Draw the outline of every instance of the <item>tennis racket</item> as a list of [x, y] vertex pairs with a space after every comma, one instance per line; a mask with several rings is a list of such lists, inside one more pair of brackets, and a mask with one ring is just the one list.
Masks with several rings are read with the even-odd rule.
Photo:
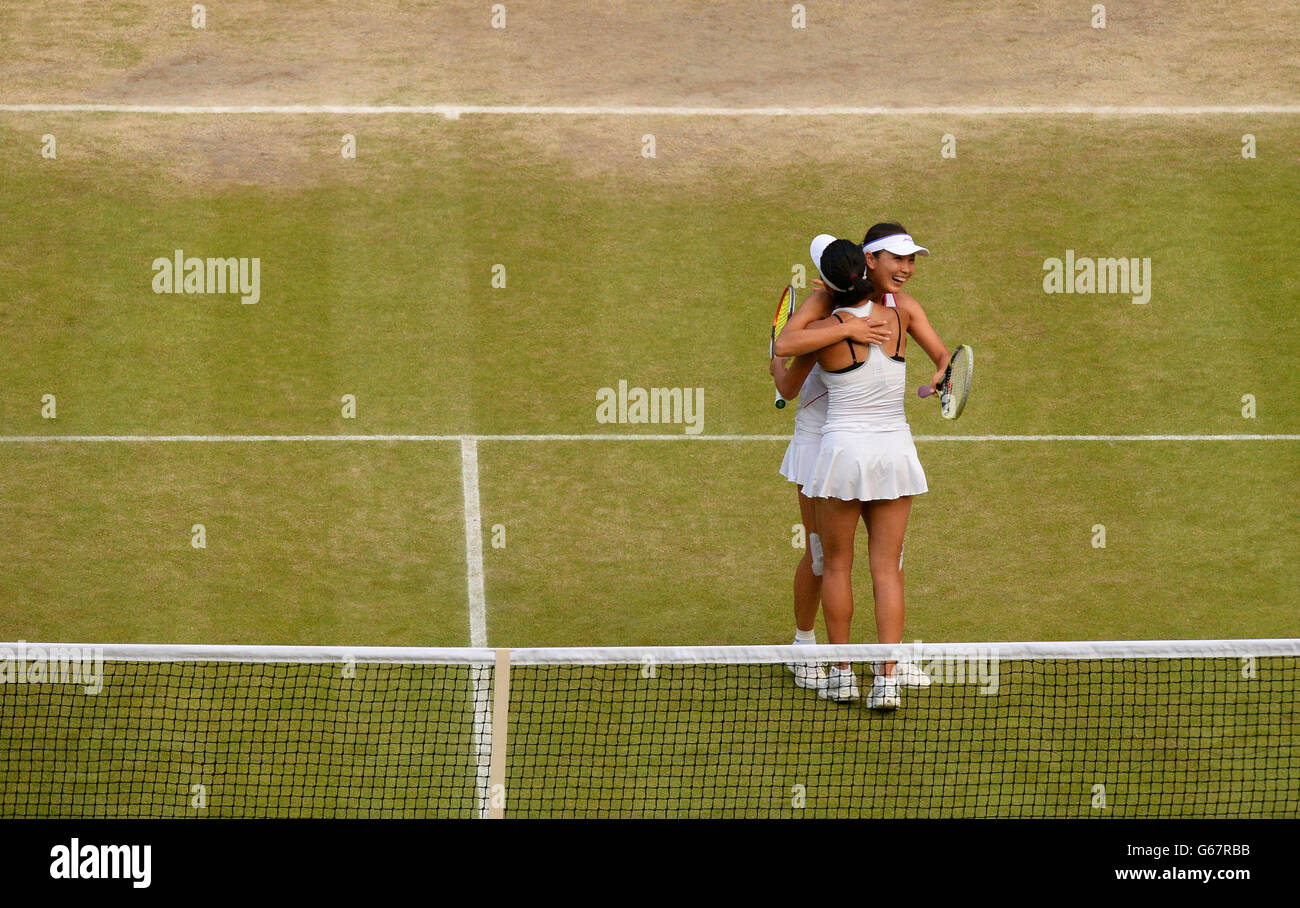
[[[942, 417], [946, 419], [957, 419], [964, 410], [969, 394], [973, 372], [973, 350], [967, 345], [961, 343], [953, 353], [938, 389]], [[918, 389], [918, 395], [923, 398], [935, 393], [935, 389], [927, 385]]]
[[[782, 294], [773, 321], [769, 349], [769, 358], [775, 358], [775, 341], [787, 323], [795, 308], [795, 292], [792, 285], [787, 285]], [[779, 409], [784, 408], [787, 402], [777, 389], [775, 393], [775, 407]]]

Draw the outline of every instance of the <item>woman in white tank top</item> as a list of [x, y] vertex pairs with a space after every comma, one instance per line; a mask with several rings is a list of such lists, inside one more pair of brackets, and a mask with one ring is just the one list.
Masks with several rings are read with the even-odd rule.
[[[816, 644], [815, 623], [821, 596], [821, 580], [823, 572], [823, 554], [815, 518], [815, 503], [803, 490], [813, 473], [821, 443], [828, 402], [828, 392], [815, 357], [815, 348], [810, 346], [808, 353], [792, 356], [775, 355], [770, 364], [770, 372], [781, 396], [792, 401], [796, 398], [793, 436], [786, 450], [779, 470], [780, 474], [795, 485], [801, 523], [804, 529], [805, 549], [795, 569], [793, 588], [795, 623], [794, 644]], [[792, 334], [802, 332], [808, 324], [826, 318], [833, 310], [833, 293], [820, 287], [807, 297], [792, 316], [786, 329]], [[851, 337], [866, 342], [882, 342], [886, 336], [883, 320], [852, 319], [835, 330], [822, 333], [838, 341]], [[787, 663], [797, 686], [820, 691], [827, 679], [824, 666], [814, 660]]]
[[[868, 346], [869, 354], [860, 361], [851, 342], [845, 341], [852, 363], [844, 368], [825, 371], [823, 380], [829, 390], [829, 402], [816, 463], [807, 484], [811, 497], [857, 502], [890, 500], [926, 492], [928, 487], [913, 444], [903, 405], [906, 379], [905, 359], [901, 354], [901, 321], [893, 294], [885, 294], [884, 305], [895, 312], [897, 340], [890, 355], [879, 345]], [[869, 315], [875, 303], [868, 301], [864, 306], [839, 308], [831, 316], [838, 320]]]
[[[822, 597], [829, 643], [848, 643], [853, 610], [852, 573], [857, 520], [866, 524], [879, 642], [901, 643], [904, 611], [902, 561], [903, 540], [913, 495], [925, 493], [927, 485], [904, 414], [906, 337], [909, 333], [941, 369], [934, 378], [938, 382], [949, 355], [918, 303], [900, 290], [914, 270], [915, 253], [929, 253], [913, 243], [899, 224], [873, 226], [864, 248], [843, 240], [813, 246], [814, 258], [841, 305], [830, 319], [809, 325], [811, 331], [885, 313], [887, 341], [873, 345], [838, 340], [817, 352], [828, 394], [828, 409], [816, 465], [803, 491], [816, 500], [816, 519], [824, 553]], [[868, 706], [889, 710], [899, 705], [898, 686], [927, 686], [930, 680], [914, 664], [890, 662], [876, 665]], [[839, 701], [857, 699], [858, 687], [851, 668], [845, 663], [833, 668], [821, 695]]]

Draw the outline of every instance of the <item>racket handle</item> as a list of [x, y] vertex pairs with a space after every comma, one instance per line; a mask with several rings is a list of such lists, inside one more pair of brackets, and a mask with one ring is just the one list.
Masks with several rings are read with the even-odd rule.
[[776, 391], [774, 405], [778, 409], [783, 409], [786, 405], [787, 401], [782, 397], [779, 391]]
[[927, 385], [918, 388], [918, 397], [924, 398], [935, 393], [934, 387]]

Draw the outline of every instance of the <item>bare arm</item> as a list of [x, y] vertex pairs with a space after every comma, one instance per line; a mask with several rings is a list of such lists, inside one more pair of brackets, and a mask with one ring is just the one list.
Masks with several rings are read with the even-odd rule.
[[778, 357], [787, 357], [812, 352], [834, 341], [838, 338], [828, 338], [819, 345], [815, 343], [820, 337], [808, 337], [808, 324], [829, 316], [832, 306], [832, 295], [824, 289], [818, 289], [808, 296], [792, 315], [776, 340], [774, 353]]
[[800, 355], [802, 356], [788, 358], [777, 356], [770, 361], [770, 370], [778, 391], [785, 400], [792, 400], [798, 395], [809, 373], [816, 362], [816, 357], [811, 355]]
[[[815, 355], [816, 360], [824, 370], [838, 371], [849, 366], [855, 360], [864, 361], [870, 353], [870, 347], [850, 341], [849, 343], [836, 343], [818, 350]], [[866, 318], [851, 316], [844, 316], [837, 313], [828, 319], [813, 323], [810, 327], [818, 329], [834, 325], [838, 323], [866, 322]]]
[[909, 316], [908, 333], [916, 341], [932, 360], [938, 369], [932, 381], [932, 386], [937, 387], [950, 360], [951, 354], [930, 322], [919, 302], [908, 294], [897, 294], [896, 298], [906, 307]]
[[812, 353], [846, 339], [865, 344], [882, 343], [887, 337], [884, 320], [851, 318], [842, 322], [834, 320], [826, 321], [833, 307], [833, 295], [825, 289], [817, 289], [801, 304], [776, 340], [775, 353], [778, 357]]

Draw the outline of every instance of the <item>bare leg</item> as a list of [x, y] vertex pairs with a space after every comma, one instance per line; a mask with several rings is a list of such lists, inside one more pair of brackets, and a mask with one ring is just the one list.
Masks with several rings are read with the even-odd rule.
[[797, 494], [806, 541], [805, 551], [796, 569], [794, 580], [794, 609], [797, 629], [801, 631], [809, 631], [813, 630], [822, 590], [822, 578], [813, 573], [811, 550], [811, 536], [817, 532], [814, 501], [803, 494], [801, 486]]
[[[878, 643], [901, 643], [904, 620], [904, 595], [903, 574], [900, 564], [904, 536], [912, 504], [912, 496], [903, 496], [897, 499], [863, 502], [862, 509], [869, 536], [869, 560], [873, 586]], [[883, 674], [890, 676], [894, 675], [895, 662], [886, 662]]]
[[[861, 502], [819, 497], [816, 501], [816, 518], [824, 553], [824, 572], [822, 588], [823, 611], [829, 642], [833, 644], [849, 644], [853, 610], [852, 571], [854, 556], [854, 539], [857, 523], [861, 515]], [[839, 663], [840, 669], [848, 669], [848, 663]]]

